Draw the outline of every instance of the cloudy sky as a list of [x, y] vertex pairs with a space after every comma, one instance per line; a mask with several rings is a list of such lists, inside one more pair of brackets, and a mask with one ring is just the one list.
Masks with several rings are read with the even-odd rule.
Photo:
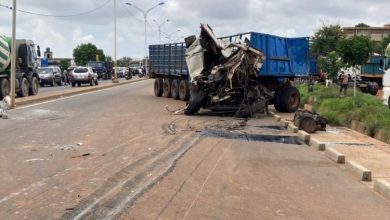
[[[128, 56], [138, 58], [144, 57], [144, 26], [142, 14], [134, 8], [123, 3], [128, 2], [146, 10], [162, 1], [166, 3], [154, 9], [148, 15], [148, 44], [157, 44], [159, 40], [157, 26], [153, 19], [160, 23], [167, 19], [171, 20], [162, 26], [161, 30], [168, 34], [180, 29], [180, 32], [172, 34], [171, 41], [180, 40], [185, 36], [199, 33], [199, 23], [208, 22], [218, 36], [228, 35], [242, 32], [253, 31], [274, 34], [288, 37], [309, 36], [324, 24], [339, 24], [343, 26], [353, 26], [361, 22], [374, 26], [382, 26], [390, 22], [390, 5], [388, 0], [332, 0], [322, 1], [304, 0], [117, 0], [117, 58]], [[90, 42], [102, 49], [106, 55], [113, 55], [113, 0], [17, 0], [17, 9], [36, 13], [61, 16], [78, 14], [100, 7], [100, 9], [86, 15], [70, 17], [47, 17], [17, 12], [17, 38], [27, 38], [31, 39], [42, 48], [50, 47], [53, 52], [54, 57], [72, 57], [73, 48], [82, 43]], [[0, 34], [11, 36], [11, 10], [0, 6]], [[0, 0], [1, 5], [12, 6], [12, 0]], [[169, 42], [163, 35], [161, 39], [162, 43]]]

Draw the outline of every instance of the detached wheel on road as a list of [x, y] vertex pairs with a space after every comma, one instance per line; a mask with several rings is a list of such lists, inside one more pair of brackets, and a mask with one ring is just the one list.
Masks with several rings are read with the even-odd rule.
[[29, 94], [32, 95], [37, 95], [38, 93], [39, 86], [39, 82], [37, 78], [38, 77], [33, 77], [31, 83], [31, 87], [29, 91]]
[[28, 80], [24, 77], [23, 76], [21, 83], [20, 87], [21, 85], [21, 87], [18, 93], [16, 94], [20, 97], [27, 97], [29, 94], [29, 84]]
[[172, 98], [177, 100], [178, 98], [179, 100], [179, 84], [178, 79], [173, 79], [171, 86], [171, 96]]
[[6, 78], [1, 78], [0, 81], [0, 99], [2, 99], [8, 95], [9, 95], [10, 91], [10, 84], [8, 79]]
[[279, 103], [281, 110], [280, 112], [290, 112], [288, 113], [294, 112], [298, 109], [300, 102], [300, 94], [297, 88], [296, 88], [292, 86], [287, 86], [289, 87], [284, 87], [279, 95], [279, 98], [275, 101], [278, 102], [279, 100]]
[[179, 87], [179, 99], [183, 101], [185, 101], [189, 100], [190, 96], [189, 87], [188, 82], [185, 80], [180, 80]]
[[163, 96], [167, 98], [170, 98], [171, 96], [171, 82], [173, 82], [169, 79], [163, 79]]
[[154, 93], [156, 97], [161, 97], [163, 93], [163, 79], [161, 78], [156, 78], [154, 84]]

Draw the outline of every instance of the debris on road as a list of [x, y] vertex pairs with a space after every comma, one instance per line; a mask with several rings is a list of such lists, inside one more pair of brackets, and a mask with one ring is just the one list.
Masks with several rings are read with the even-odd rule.
[[89, 156], [92, 154], [90, 153], [86, 153], [81, 155], [75, 156], [70, 157], [72, 158], [76, 158]]
[[295, 113], [294, 118], [294, 125], [298, 127], [300, 129], [298, 130], [303, 130], [307, 132], [308, 133], [313, 133], [316, 131], [325, 131], [326, 127], [326, 119], [315, 113], [305, 110], [299, 110]]
[[32, 162], [39, 161], [43, 161], [46, 159], [38, 158], [34, 158], [32, 159], [28, 159], [24, 161], [27, 162]]
[[197, 39], [193, 36], [186, 38], [186, 43], [188, 48], [186, 52], [186, 60], [191, 77], [191, 88], [190, 86], [191, 99], [185, 109], [185, 114], [189, 115], [193, 115], [202, 107], [218, 112], [232, 113], [238, 117], [249, 117], [255, 113], [264, 111], [268, 105], [267, 100], [271, 100], [273, 96], [272, 92], [258, 82], [258, 73], [263, 64], [265, 57], [260, 51], [250, 46], [249, 40], [241, 41], [234, 43], [216, 38], [211, 28], [206, 24], [201, 24], [201, 30], [200, 37]]

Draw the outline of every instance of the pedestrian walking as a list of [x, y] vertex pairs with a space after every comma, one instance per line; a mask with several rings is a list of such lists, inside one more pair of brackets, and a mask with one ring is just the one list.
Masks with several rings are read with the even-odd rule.
[[344, 89], [344, 97], [347, 96], [347, 91], [349, 80], [349, 75], [347, 74], [343, 71], [341, 71], [340, 80], [340, 88], [339, 95], [340, 97], [342, 92]]

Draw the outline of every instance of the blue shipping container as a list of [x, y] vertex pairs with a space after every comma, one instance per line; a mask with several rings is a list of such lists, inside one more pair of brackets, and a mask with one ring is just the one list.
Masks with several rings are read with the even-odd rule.
[[[309, 46], [309, 38], [305, 37], [301, 38], [285, 38], [272, 35], [253, 32], [251, 32], [220, 38], [233, 41], [238, 38], [242, 39], [249, 36], [251, 42], [251, 46], [261, 51], [265, 56], [265, 61], [259, 72], [259, 76], [269, 76], [285, 78], [286, 77], [307, 77], [310, 71]], [[153, 45], [149, 46], [149, 54], [150, 62], [149, 71], [152, 77], [156, 74], [163, 75], [188, 75], [188, 71], [185, 59], [185, 47], [184, 43], [175, 44]]]

